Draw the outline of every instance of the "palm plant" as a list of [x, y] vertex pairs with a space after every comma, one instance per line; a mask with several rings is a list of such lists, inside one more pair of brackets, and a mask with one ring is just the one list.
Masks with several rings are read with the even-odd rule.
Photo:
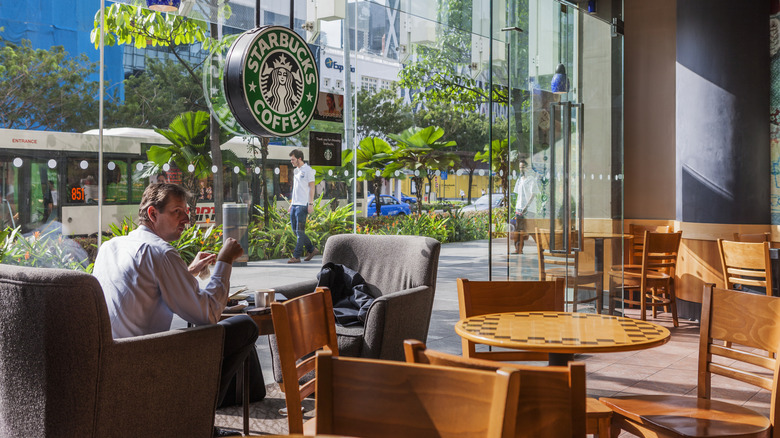
[[455, 153], [443, 150], [457, 145], [455, 141], [439, 141], [444, 135], [444, 130], [436, 126], [432, 126], [424, 128], [413, 127], [405, 130], [400, 134], [392, 134], [388, 136], [397, 142], [397, 148], [394, 153], [393, 160], [387, 167], [387, 171], [392, 174], [397, 170], [407, 169], [413, 172], [412, 180], [418, 189], [416, 195], [418, 212], [421, 212], [422, 204], [422, 186], [423, 178], [427, 177], [430, 183], [436, 170], [446, 170], [459, 164], [459, 157]]
[[[506, 139], [497, 139], [492, 141], [491, 145], [485, 145], [483, 151], [475, 154], [475, 160], [490, 163], [492, 157], [492, 172], [499, 176], [499, 191], [505, 195], [505, 199], [509, 200], [509, 171], [512, 165], [515, 164], [518, 158], [518, 150], [509, 148], [510, 142]], [[516, 139], [509, 139], [513, 141]]]
[[381, 197], [380, 195], [382, 182], [384, 177], [388, 177], [393, 173], [386, 170], [394, 158], [394, 153], [392, 148], [384, 139], [371, 136], [360, 141], [357, 151], [357, 167], [364, 173], [358, 176], [358, 181], [370, 181], [373, 189], [372, 191], [375, 197], [377, 217], [381, 212]]
[[[147, 152], [147, 157], [149, 161], [142, 172], [141, 177], [147, 177], [160, 172], [163, 165], [173, 163], [182, 172], [182, 185], [192, 193], [196, 193], [199, 179], [206, 178], [212, 174], [212, 167], [213, 163], [210, 142], [210, 117], [208, 112], [199, 111], [182, 113], [174, 119], [167, 129], [156, 128], [155, 131], [163, 135], [172, 145], [152, 145]], [[238, 166], [241, 174], [245, 173], [244, 167], [240, 162], [237, 156], [231, 150], [222, 150], [222, 161], [224, 166]], [[196, 208], [197, 198], [192, 195], [188, 201], [190, 209], [190, 224], [194, 225], [196, 221]], [[226, 133], [220, 130], [220, 145], [228, 140]]]

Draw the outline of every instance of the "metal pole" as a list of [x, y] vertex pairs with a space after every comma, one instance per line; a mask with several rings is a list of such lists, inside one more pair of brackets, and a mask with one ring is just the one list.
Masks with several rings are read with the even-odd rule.
[[[507, 151], [508, 157], [511, 156], [510, 150], [511, 146], [511, 125], [510, 121], [511, 105], [511, 44], [509, 40], [512, 34], [507, 34], [507, 118]], [[510, 216], [513, 207], [511, 204], [511, 192], [509, 186], [507, 186], [506, 200], [507, 206], [507, 229], [510, 230], [507, 234], [507, 243], [506, 247], [507, 251], [507, 279], [509, 279], [510, 271], [510, 262], [509, 258], [510, 250], [511, 231], [509, 226], [510, 224]], [[516, 231], [518, 239], [524, 239], [519, 233], [519, 224], [516, 220]], [[507, 167], [507, 181], [509, 184], [509, 167]]]
[[492, 210], [493, 180], [492, 169], [493, 171], [492, 144], [493, 118], [493, 110], [492, 106], [493, 100], [493, 46], [492, 42], [493, 20], [493, 0], [490, 0], [489, 11], [489, 36], [488, 40], [489, 46], [489, 67], [488, 71], [489, 75], [488, 81], [489, 93], [488, 105], [489, 104], [488, 112], [490, 128], [488, 133], [489, 161], [489, 191], [488, 195], [489, 203], [489, 240], [488, 252], [489, 276], [489, 281], [492, 281], [492, 257], [493, 223]]
[[104, 102], [104, 47], [105, 25], [105, 0], [101, 0], [100, 13], [100, 17], [101, 21], [100, 26], [99, 55], [99, 113], [98, 158], [98, 222], [97, 245], [98, 250], [100, 249], [102, 237], [102, 226], [103, 186], [104, 182], [103, 173], [103, 142]]
[[[353, 149], [353, 164], [352, 169], [353, 173], [352, 196], [353, 205], [357, 207], [357, 186], [358, 182], [357, 177], [357, 144], [353, 144], [354, 140], [354, 133], [357, 129], [353, 126], [352, 113], [353, 103], [356, 108], [356, 97], [352, 94], [351, 77], [350, 42], [349, 23], [349, 7], [345, 7], [345, 17], [342, 21], [342, 38], [345, 73], [344, 86], [344, 110], [345, 141], [346, 147]], [[353, 208], [353, 234], [357, 234], [357, 217], [356, 208]], [[358, 14], [355, 14], [355, 32], [357, 35], [357, 19]], [[355, 2], [355, 9], [357, 9], [357, 2]], [[355, 36], [355, 41], [358, 39], [356, 34]]]
[[294, 14], [295, 10], [294, 5], [294, 0], [290, 0], [290, 9], [289, 28], [294, 31]]

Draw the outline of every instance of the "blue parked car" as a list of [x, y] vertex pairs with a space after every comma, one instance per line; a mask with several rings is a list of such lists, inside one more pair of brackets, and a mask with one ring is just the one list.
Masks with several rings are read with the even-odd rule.
[[417, 199], [416, 197], [408, 196], [402, 193], [401, 194], [401, 201], [409, 204], [413, 204], [417, 203]]
[[[381, 214], [386, 216], [407, 215], [411, 214], [411, 210], [409, 204], [399, 201], [396, 197], [389, 195], [381, 195], [382, 204], [381, 207]], [[370, 195], [367, 200], [368, 204], [366, 209], [367, 213], [367, 216], [372, 216], [376, 215], [376, 203], [373, 195]]]

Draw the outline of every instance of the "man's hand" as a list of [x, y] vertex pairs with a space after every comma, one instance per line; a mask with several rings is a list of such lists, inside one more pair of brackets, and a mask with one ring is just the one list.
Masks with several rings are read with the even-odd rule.
[[235, 260], [243, 254], [243, 250], [240, 244], [233, 238], [228, 238], [225, 242], [222, 248], [217, 256], [217, 260], [232, 264]]
[[217, 259], [217, 255], [212, 253], [203, 252], [199, 252], [196, 256], [193, 261], [188, 268], [189, 272], [194, 276], [197, 276], [210, 265], [214, 264]]
[[312, 203], [308, 204], [307, 210], [309, 214], [312, 214], [314, 210], [314, 208], [312, 204], [310, 204]]

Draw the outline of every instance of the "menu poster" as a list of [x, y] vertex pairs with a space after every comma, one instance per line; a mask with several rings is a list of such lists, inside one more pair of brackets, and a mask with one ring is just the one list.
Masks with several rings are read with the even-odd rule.
[[320, 132], [310, 131], [309, 142], [309, 164], [316, 166], [333, 166], [337, 167], [341, 166], [342, 135], [339, 133]]

